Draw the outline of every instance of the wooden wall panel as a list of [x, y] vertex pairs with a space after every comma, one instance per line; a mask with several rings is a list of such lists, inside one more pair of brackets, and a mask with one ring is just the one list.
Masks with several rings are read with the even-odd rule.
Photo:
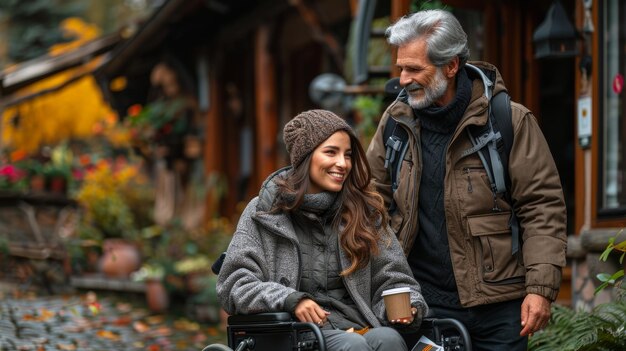
[[254, 55], [255, 59], [255, 89], [256, 103], [255, 107], [256, 113], [256, 168], [255, 166], [257, 187], [261, 186], [266, 177], [276, 169], [276, 140], [278, 129], [277, 125], [278, 117], [276, 101], [277, 97], [277, 93], [275, 61], [269, 49], [269, 45], [271, 40], [271, 28], [267, 25], [262, 25], [256, 30]]

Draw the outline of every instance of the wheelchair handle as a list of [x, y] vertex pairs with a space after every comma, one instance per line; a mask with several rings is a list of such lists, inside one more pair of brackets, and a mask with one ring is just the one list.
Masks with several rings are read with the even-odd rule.
[[326, 351], [325, 339], [321, 331], [318, 326], [313, 323], [309, 322], [293, 322], [292, 325], [294, 329], [299, 330], [309, 330], [313, 332], [316, 337], [318, 341], [318, 351]]

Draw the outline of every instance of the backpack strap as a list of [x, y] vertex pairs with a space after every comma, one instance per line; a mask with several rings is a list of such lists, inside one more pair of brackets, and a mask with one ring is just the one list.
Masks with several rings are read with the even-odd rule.
[[503, 165], [506, 165], [503, 170], [506, 189], [510, 189], [510, 178], [508, 172], [508, 160], [512, 147], [514, 138], [510, 97], [506, 92], [500, 92], [493, 97], [491, 101], [491, 117], [493, 128], [501, 133], [500, 143], [498, 143], [498, 154], [499, 154]]
[[[504, 193], [505, 198], [512, 207], [514, 206], [510, 193], [511, 183], [510, 176], [508, 170], [509, 158], [512, 148], [514, 137], [510, 96], [505, 92], [500, 92], [491, 99], [491, 109], [490, 120], [492, 120], [494, 129], [499, 131], [502, 135], [497, 150], [501, 160], [503, 168], [503, 176], [505, 184], [505, 189], [508, 189]], [[521, 239], [519, 232], [520, 230], [519, 222], [513, 210], [509, 220], [509, 224], [512, 234], [512, 254], [516, 254], [519, 250]]]
[[399, 180], [399, 175], [403, 160], [408, 147], [408, 133], [403, 127], [399, 126], [397, 121], [390, 116], [387, 120], [383, 134], [383, 142], [384, 140], [386, 150], [384, 167], [389, 171], [390, 176], [392, 193], [390, 206], [388, 212], [391, 213], [396, 210], [396, 204], [393, 199], [393, 195], [398, 188]]

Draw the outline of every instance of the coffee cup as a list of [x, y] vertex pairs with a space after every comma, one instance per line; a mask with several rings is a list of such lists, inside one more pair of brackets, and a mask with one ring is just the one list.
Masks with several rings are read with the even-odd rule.
[[408, 319], [412, 317], [410, 297], [410, 287], [401, 287], [383, 291], [381, 296], [383, 297], [386, 309], [387, 317], [389, 321], [403, 319]]

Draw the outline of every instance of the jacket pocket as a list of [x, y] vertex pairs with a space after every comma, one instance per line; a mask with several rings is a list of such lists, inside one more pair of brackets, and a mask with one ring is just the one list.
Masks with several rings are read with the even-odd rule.
[[473, 238], [477, 268], [484, 282], [495, 284], [506, 284], [519, 282], [524, 280], [525, 274], [525, 268], [518, 254], [514, 255], [511, 254], [511, 231], [508, 225], [511, 213], [507, 211], [480, 215], [468, 216], [468, 229]]

